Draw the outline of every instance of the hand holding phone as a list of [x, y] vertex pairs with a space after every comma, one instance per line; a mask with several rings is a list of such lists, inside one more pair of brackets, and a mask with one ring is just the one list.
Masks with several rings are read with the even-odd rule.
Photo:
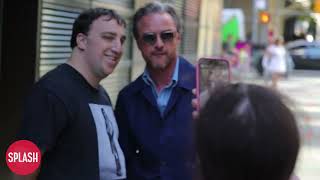
[[196, 69], [196, 92], [198, 104], [197, 108], [198, 112], [201, 106], [202, 107], [206, 102], [209, 98], [211, 93], [214, 91], [215, 87], [225, 84], [230, 82], [230, 70], [229, 63], [227, 60], [220, 58], [200, 58], [198, 61]]

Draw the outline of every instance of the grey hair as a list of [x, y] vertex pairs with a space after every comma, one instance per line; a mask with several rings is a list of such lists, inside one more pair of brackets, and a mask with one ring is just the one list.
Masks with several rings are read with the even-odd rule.
[[171, 16], [174, 21], [176, 25], [177, 32], [180, 32], [181, 30], [181, 25], [180, 20], [173, 6], [169, 5], [171, 4], [156, 2], [150, 2], [152, 3], [147, 3], [146, 5], [142, 7], [137, 10], [133, 17], [133, 34], [136, 40], [138, 37], [138, 29], [137, 25], [141, 18], [147, 15], [157, 13], [167, 13]]

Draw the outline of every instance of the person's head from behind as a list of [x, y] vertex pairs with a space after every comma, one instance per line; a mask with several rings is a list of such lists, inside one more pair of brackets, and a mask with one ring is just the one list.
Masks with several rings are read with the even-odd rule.
[[85, 60], [86, 64], [94, 74], [100, 78], [103, 78], [110, 74], [118, 63], [121, 57], [123, 50], [123, 45], [126, 39], [125, 35], [125, 31], [126, 23], [124, 19], [114, 11], [109, 9], [99, 8], [95, 8], [93, 9], [89, 9], [80, 14], [73, 24], [72, 36], [71, 37], [70, 45], [73, 50], [79, 52], [84, 60]]
[[293, 114], [274, 91], [256, 85], [236, 84], [218, 87], [214, 92], [201, 111], [196, 123], [196, 138], [202, 174], [204, 180], [218, 179], [223, 180], [288, 180], [294, 168], [299, 149], [299, 136], [297, 126]]
[[146, 62], [148, 67], [154, 69], [164, 69], [168, 67], [175, 62], [178, 56], [177, 52], [178, 46], [180, 42], [181, 36], [180, 38], [181, 27], [179, 19], [173, 7], [168, 4], [163, 4], [159, 2], [153, 2], [147, 4], [139, 9], [138, 9], [133, 18], [133, 34], [136, 40], [138, 46]]

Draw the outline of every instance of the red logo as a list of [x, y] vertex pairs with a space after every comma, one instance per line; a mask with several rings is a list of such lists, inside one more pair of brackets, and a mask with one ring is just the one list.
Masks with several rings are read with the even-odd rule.
[[20, 140], [11, 144], [6, 153], [6, 161], [7, 165], [12, 172], [19, 175], [27, 175], [32, 173], [36, 170], [37, 170], [40, 164], [41, 160], [41, 153], [39, 149], [33, 142], [26, 140]]

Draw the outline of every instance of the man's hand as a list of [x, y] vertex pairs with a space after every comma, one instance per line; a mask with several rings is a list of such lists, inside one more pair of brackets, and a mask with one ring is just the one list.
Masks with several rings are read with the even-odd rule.
[[[196, 98], [193, 98], [191, 103], [193, 108], [194, 108], [194, 111], [192, 113], [193, 119], [197, 119], [197, 118], [199, 114], [198, 110], [197, 112], [198, 102]], [[192, 92], [195, 96], [196, 94], [196, 89], [193, 89]]]

